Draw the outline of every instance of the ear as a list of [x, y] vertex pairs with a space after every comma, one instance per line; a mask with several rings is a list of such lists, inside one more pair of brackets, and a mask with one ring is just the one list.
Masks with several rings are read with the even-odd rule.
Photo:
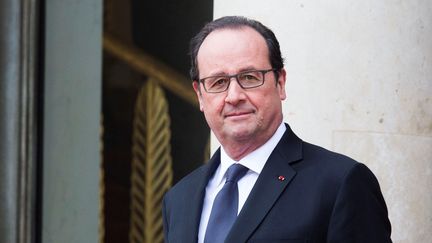
[[281, 100], [285, 100], [286, 98], [285, 86], [286, 82], [286, 72], [284, 68], [282, 68], [279, 72], [278, 83], [279, 85], [277, 86], [278, 88], [279, 95]]
[[200, 85], [200, 83], [196, 81], [193, 81], [192, 85], [195, 92], [197, 96], [199, 103], [201, 113], [203, 110], [202, 95]]

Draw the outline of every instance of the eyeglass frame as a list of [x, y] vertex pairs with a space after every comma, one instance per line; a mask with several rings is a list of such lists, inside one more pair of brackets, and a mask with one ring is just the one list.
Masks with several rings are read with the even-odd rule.
[[[221, 93], [227, 91], [231, 83], [232, 78], [236, 78], [235, 79], [241, 88], [245, 90], [259, 87], [263, 85], [265, 81], [265, 74], [269, 72], [276, 72], [279, 70], [275, 68], [270, 68], [272, 69], [262, 70], [249, 70], [240, 72], [236, 74], [230, 75], [219, 75], [209, 76], [198, 80], [198, 82], [203, 84], [204, 90], [208, 93]], [[251, 72], [258, 72], [262, 73], [263, 77], [262, 83], [256, 86], [248, 87], [243, 87], [243, 86], [239, 81], [239, 76], [246, 73], [250, 73]], [[212, 92], [213, 91], [208, 91], [205, 84], [204, 85], [204, 80], [210, 78], [216, 78], [218, 77], [223, 77], [228, 78], [229, 82], [225, 89], [220, 91]], [[276, 78], [278, 77], [277, 73], [276, 75], [275, 74]]]

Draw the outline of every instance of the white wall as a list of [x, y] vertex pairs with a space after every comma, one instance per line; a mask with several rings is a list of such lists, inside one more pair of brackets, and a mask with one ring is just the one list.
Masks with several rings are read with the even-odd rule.
[[[349, 0], [341, 1], [330, 0], [298, 1], [271, 0], [266, 1], [214, 0], [214, 18], [226, 15], [242, 15], [258, 19], [273, 30], [280, 41], [287, 72], [287, 99], [284, 103], [285, 119], [299, 136], [305, 140], [348, 155], [368, 165], [378, 177], [388, 206], [393, 229], [392, 238], [395, 242], [425, 242], [432, 237], [432, 142], [432, 1], [425, 0], [381, 1], [366, 0], [362, 1]], [[213, 149], [218, 145], [213, 138]]]

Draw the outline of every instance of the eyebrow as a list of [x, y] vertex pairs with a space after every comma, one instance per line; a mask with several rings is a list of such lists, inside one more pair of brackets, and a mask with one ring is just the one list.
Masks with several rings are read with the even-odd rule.
[[217, 72], [208, 76], [204, 77], [204, 78], [208, 77], [225, 76], [232, 75], [240, 73], [249, 71], [258, 70], [258, 69], [253, 66], [246, 66], [248, 67], [244, 67], [237, 71], [236, 73], [232, 74], [228, 74], [224, 72], [220, 71], [222, 72]]

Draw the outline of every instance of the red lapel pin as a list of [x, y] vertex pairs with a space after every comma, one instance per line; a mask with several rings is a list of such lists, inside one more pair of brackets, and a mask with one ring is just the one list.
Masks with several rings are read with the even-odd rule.
[[281, 175], [278, 177], [278, 180], [283, 181], [285, 180], [285, 177]]

